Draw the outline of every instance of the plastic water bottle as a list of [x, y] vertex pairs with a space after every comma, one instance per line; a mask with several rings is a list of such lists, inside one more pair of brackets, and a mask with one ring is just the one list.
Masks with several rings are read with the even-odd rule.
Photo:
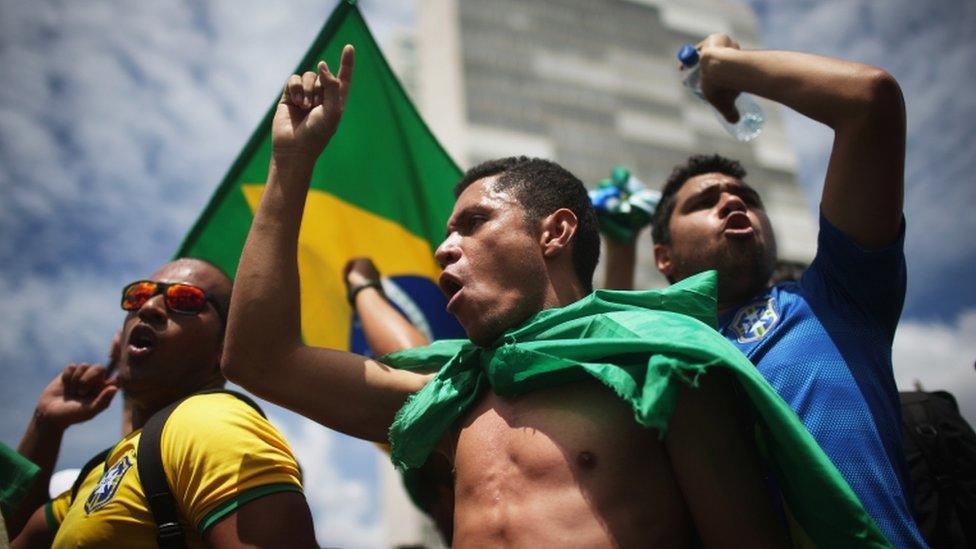
[[739, 93], [734, 102], [735, 107], [739, 114], [739, 120], [735, 123], [729, 123], [720, 112], [704, 98], [700, 84], [699, 55], [697, 49], [691, 45], [685, 45], [679, 51], [677, 56], [687, 72], [684, 83], [693, 93], [707, 103], [722, 125], [732, 136], [741, 141], [749, 141], [755, 138], [761, 132], [764, 121], [764, 114], [761, 108], [749, 94]]

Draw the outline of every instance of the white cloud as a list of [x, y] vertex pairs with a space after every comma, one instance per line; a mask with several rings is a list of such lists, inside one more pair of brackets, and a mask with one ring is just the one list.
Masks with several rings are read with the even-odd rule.
[[[0, 229], [6, 237], [0, 242], [0, 259], [14, 264], [4, 268], [3, 276], [27, 276], [42, 268], [55, 270], [76, 261], [98, 268], [122, 263], [150, 269], [172, 253], [254, 127], [332, 8], [315, 1], [291, 2], [289, 10], [254, 0], [206, 4], [101, 2], [93, 4], [40, 2], [20, 7], [5, 7], [0, 53], [7, 78], [0, 96]], [[22, 243], [31, 242], [31, 254], [21, 254]]]
[[896, 380], [900, 390], [912, 390], [917, 379], [927, 391], [944, 390], [953, 394], [960, 406], [963, 415], [972, 426], [976, 427], [976, 349], [976, 307], [963, 312], [951, 323], [915, 321], [903, 321], [898, 328], [893, 347], [893, 358]]
[[305, 495], [312, 511], [319, 545], [333, 547], [366, 548], [382, 546], [381, 520], [377, 513], [379, 506], [375, 478], [354, 476], [340, 467], [338, 454], [350, 445], [363, 442], [347, 440], [341, 441], [343, 437], [309, 420], [297, 419], [292, 415], [286, 417], [269, 409], [269, 416], [287, 438], [303, 469]]
[[[42, 387], [70, 361], [101, 361], [113, 332], [119, 327], [118, 292], [124, 283], [147, 274], [170, 257], [336, 3], [307, 0], [272, 3], [255, 0], [220, 0], [204, 3], [98, 1], [82, 3], [41, 0], [28, 3], [0, 0], [0, 66], [5, 76], [0, 92], [0, 247], [0, 311], [6, 323], [0, 333], [0, 356], [5, 382], [0, 385], [0, 440], [15, 447]], [[320, 540], [345, 546], [377, 546], [367, 510], [376, 507], [368, 477], [343, 464], [346, 455], [362, 456], [355, 443], [314, 425], [298, 427], [291, 422], [295, 444], [309, 470], [310, 504], [320, 523]], [[106, 414], [68, 431], [60, 465], [80, 465], [95, 452], [115, 441], [119, 417], [115, 405]], [[409, 22], [412, 1], [362, 3], [367, 20], [384, 30]]]
[[[0, 414], [0, 438], [9, 445], [14, 446], [27, 423], [37, 397], [44, 386], [70, 362], [104, 362], [111, 338], [121, 326], [122, 313], [117, 304], [122, 283], [113, 277], [83, 269], [69, 269], [54, 278], [40, 277], [15, 280], [0, 276], [0, 316], [7, 320], [0, 332], [0, 362], [3, 366], [5, 382], [0, 385], [0, 399], [5, 413]], [[68, 455], [66, 462], [79, 465], [99, 449], [112, 443], [99, 428], [90, 429], [86, 426], [72, 429], [65, 448], [84, 455]], [[108, 431], [117, 433], [117, 420], [98, 418], [98, 426], [115, 423]]]
[[[778, 2], [770, 0], [750, 0], [760, 17], [760, 25], [765, 48], [807, 51], [864, 62], [885, 68], [899, 80], [905, 96], [908, 120], [905, 215], [907, 221], [906, 250], [909, 272], [909, 289], [905, 305], [905, 318], [938, 316], [947, 321], [967, 307], [976, 306], [976, 287], [958, 282], [976, 263], [976, 218], [970, 211], [976, 200], [976, 187], [970, 183], [976, 170], [976, 157], [968, 153], [967, 145], [976, 141], [976, 95], [970, 93], [976, 73], [976, 2], [957, 0], [877, 2], [869, 0], [826, 0], [818, 2]], [[786, 115], [788, 132], [799, 156], [799, 176], [813, 209], [818, 205], [833, 134], [829, 130], [790, 111]]]

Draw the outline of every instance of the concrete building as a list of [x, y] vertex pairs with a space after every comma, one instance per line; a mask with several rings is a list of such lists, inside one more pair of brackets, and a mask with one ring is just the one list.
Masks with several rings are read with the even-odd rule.
[[[760, 99], [767, 118], [763, 133], [751, 143], [740, 143], [725, 133], [709, 108], [683, 87], [675, 55], [682, 44], [695, 43], [712, 32], [728, 32], [745, 48], [760, 48], [754, 15], [746, 4], [727, 0], [418, 0], [416, 27], [396, 38], [390, 58], [429, 126], [464, 169], [489, 158], [522, 154], [553, 159], [574, 172], [590, 186], [609, 176], [612, 166], [624, 165], [652, 188], [660, 188], [673, 166], [695, 153], [716, 152], [742, 161], [749, 172], [747, 180], [761, 192], [778, 237], [780, 259], [808, 264], [815, 250], [816, 225], [795, 178], [796, 161], [785, 132], [779, 107]], [[659, 287], [667, 284], [654, 268], [650, 236], [646, 231], [639, 242], [637, 288]]]
[[[421, 112], [445, 146], [464, 168], [489, 158], [513, 154], [533, 155], [554, 159], [591, 184], [607, 177], [613, 165], [625, 165], [652, 187], [659, 187], [674, 166], [695, 152], [717, 152], [742, 161], [750, 172], [748, 180], [762, 192], [780, 241], [781, 259], [808, 263], [815, 247], [816, 226], [795, 179], [795, 156], [789, 145], [778, 106], [761, 100], [768, 118], [762, 135], [751, 143], [741, 143], [726, 135], [710, 110], [682, 86], [674, 54], [682, 44], [696, 42], [711, 32], [727, 32], [745, 47], [760, 47], [754, 15], [746, 4], [725, 0], [428, 0], [417, 2], [417, 22], [410, 54], [409, 88]], [[642, 243], [638, 283], [646, 288], [665, 284], [651, 264], [649, 236]]]

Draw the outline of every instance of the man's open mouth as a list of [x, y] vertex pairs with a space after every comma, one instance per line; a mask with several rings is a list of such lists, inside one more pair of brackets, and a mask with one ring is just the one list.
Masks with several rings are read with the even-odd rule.
[[452, 307], [455, 302], [455, 298], [463, 288], [463, 284], [460, 279], [450, 273], [444, 272], [441, 275], [438, 281], [438, 285], [443, 294], [445, 295], [448, 301], [447, 306], [447, 311], [452, 311]]
[[464, 287], [458, 278], [445, 272], [440, 276], [438, 284], [440, 289], [449, 300]]
[[722, 231], [726, 234], [737, 236], [751, 235], [754, 231], [751, 220], [749, 218], [745, 213], [739, 212], [733, 212], [727, 217]]
[[152, 329], [144, 325], [137, 325], [132, 331], [129, 336], [128, 346], [131, 354], [144, 355], [150, 353], [156, 346], [156, 334]]

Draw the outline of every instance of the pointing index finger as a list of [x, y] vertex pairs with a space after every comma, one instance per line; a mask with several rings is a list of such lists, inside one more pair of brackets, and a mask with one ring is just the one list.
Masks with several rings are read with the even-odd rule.
[[351, 81], [355, 59], [355, 48], [350, 44], [346, 44], [343, 49], [340, 62], [340, 67], [337, 76], [340, 81], [347, 85]]

